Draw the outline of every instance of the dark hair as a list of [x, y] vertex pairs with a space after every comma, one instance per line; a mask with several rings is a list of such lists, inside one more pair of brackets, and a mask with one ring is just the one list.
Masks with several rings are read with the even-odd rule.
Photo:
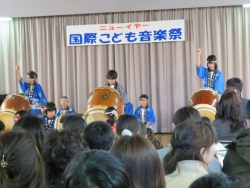
[[163, 147], [162, 143], [158, 140], [157, 139], [153, 133], [152, 129], [148, 128], [146, 129], [147, 131], [147, 138], [154, 146], [156, 150], [160, 149], [164, 148]]
[[120, 161], [120, 160], [108, 152], [103, 150], [93, 150], [91, 151], [79, 152], [69, 164], [66, 169], [63, 175], [64, 183], [64, 188], [90, 188], [94, 187], [103, 188], [129, 188], [131, 187], [129, 178], [126, 171], [124, 165]]
[[76, 129], [81, 133], [83, 133], [85, 128], [87, 127], [87, 123], [81, 116], [74, 114], [73, 115], [69, 115], [65, 120], [63, 123], [62, 127], [64, 128], [62, 129]]
[[45, 186], [44, 175], [44, 164], [42, 158], [37, 149], [33, 141], [27, 133], [23, 132], [11, 131], [0, 135], [0, 156], [1, 160], [0, 172], [1, 176], [0, 181], [1, 188], [8, 188], [12, 187], [25, 188], [42, 188]]
[[184, 106], [186, 107], [183, 107], [177, 110], [174, 115], [172, 119], [172, 124], [173, 122], [176, 126], [177, 125], [182, 122], [188, 120], [190, 120], [201, 121], [201, 117], [198, 111], [194, 108], [189, 106]]
[[139, 99], [144, 98], [148, 100], [148, 96], [146, 94], [142, 94], [139, 98]]
[[250, 119], [250, 101], [249, 99], [246, 105], [246, 113], [247, 119]]
[[42, 120], [39, 118], [31, 114], [28, 114], [22, 117], [14, 124], [13, 129], [14, 130], [21, 128], [22, 129], [26, 132], [30, 134], [41, 154], [42, 152], [45, 144], [47, 140], [47, 133], [45, 129], [45, 127]]
[[117, 140], [111, 149], [110, 152], [118, 158], [119, 158], [124, 165], [126, 169], [129, 174], [131, 180], [134, 187], [152, 188], [156, 188], [165, 187], [165, 179], [160, 160], [158, 155], [153, 145], [147, 139], [140, 135], [134, 135], [132, 136], [123, 136]]
[[5, 129], [5, 125], [0, 119], [0, 131], [6, 130]]
[[110, 125], [107, 123], [103, 121], [95, 121], [87, 125], [84, 131], [84, 139], [88, 142], [90, 149], [101, 149], [109, 151], [112, 146], [115, 138], [115, 137], [114, 133]]
[[15, 114], [15, 115], [19, 114], [21, 118], [22, 117], [25, 115], [30, 114], [28, 111], [24, 110], [18, 110]]
[[227, 91], [229, 92], [225, 92], [221, 97], [220, 100], [216, 105], [216, 114], [215, 119], [226, 119], [231, 121], [232, 122], [230, 125], [231, 132], [235, 132], [247, 126], [246, 121], [244, 113], [242, 106], [241, 100], [240, 99], [236, 93], [232, 91]]
[[[145, 125], [145, 124], [140, 121], [141, 127], [141, 131], [138, 133], [145, 137], [147, 134], [147, 129]], [[151, 129], [150, 128], [150, 130], [151, 130]]]
[[55, 111], [56, 113], [56, 108], [55, 103], [51, 101], [52, 102], [47, 102], [45, 106], [45, 110], [44, 113], [48, 114], [47, 113], [47, 111]]
[[[107, 115], [108, 118], [106, 122], [110, 124], [112, 127], [116, 121], [115, 115], [111, 113], [108, 112], [112, 112], [114, 110], [115, 111], [117, 110], [113, 107], [111, 106], [107, 108], [106, 108], [105, 112], [106, 116]], [[110, 113], [108, 114], [106, 114], [106, 113]]]
[[33, 71], [28, 71], [30, 72], [27, 72], [26, 76], [29, 76], [31, 78], [37, 78], [37, 74]]
[[106, 78], [109, 79], [117, 79], [117, 72], [114, 70], [109, 70], [106, 75]]
[[[195, 180], [189, 187], [190, 188], [213, 188], [217, 187], [222, 188], [241, 188], [245, 187], [246, 188], [250, 186], [250, 182], [246, 184], [244, 180], [241, 178], [237, 176], [225, 175], [227, 174], [221, 173], [210, 173], [210, 174], [203, 176]], [[247, 185], [249, 186], [246, 186]]]
[[88, 150], [88, 144], [83, 139], [80, 133], [77, 131], [73, 129], [69, 129], [67, 130], [63, 130], [59, 133], [58, 130], [51, 130], [48, 135], [48, 140], [45, 146], [44, 153], [43, 151], [43, 156], [46, 168], [46, 175], [47, 185], [50, 186], [54, 186], [56, 187], [61, 185], [62, 181], [62, 175], [68, 164], [79, 151], [83, 151]]
[[237, 94], [239, 98], [241, 98], [241, 94], [240, 90], [235, 87], [228, 87], [224, 92], [224, 93], [229, 92], [227, 91], [233, 92]]
[[62, 96], [60, 100], [64, 99], [68, 100], [68, 97], [66, 96]]
[[235, 78], [231, 78], [227, 80], [226, 85], [227, 89], [229, 87], [233, 87], [237, 88], [241, 93], [243, 88], [243, 83], [241, 79], [239, 78], [233, 77]]
[[210, 119], [207, 117], [203, 116], [201, 117], [203, 122], [205, 122], [212, 123]]
[[212, 145], [218, 140], [216, 132], [212, 124], [207, 122], [187, 120], [187, 121], [182, 122], [177, 126], [172, 134], [171, 140], [170, 142], [173, 148], [171, 150], [164, 158], [164, 170], [166, 175], [170, 174], [176, 170], [177, 165], [179, 161], [188, 160], [196, 160], [204, 162], [200, 152], [202, 148], [205, 148], [205, 151], [209, 150]]
[[214, 71], [217, 71], [217, 61], [216, 63], [217, 59], [215, 55], [209, 55], [207, 58], [207, 67], [209, 71], [211, 71], [208, 66], [209, 63], [213, 63], [214, 65]]
[[138, 134], [140, 131], [141, 133], [141, 126], [140, 122], [135, 116], [128, 114], [124, 114], [120, 116], [117, 122], [116, 129], [117, 134], [120, 136], [121, 136], [122, 131], [125, 129], [127, 129], [132, 132], [133, 135]]

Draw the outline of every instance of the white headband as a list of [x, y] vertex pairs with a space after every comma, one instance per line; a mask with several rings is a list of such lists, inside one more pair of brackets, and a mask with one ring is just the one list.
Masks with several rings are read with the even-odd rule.
[[111, 112], [107, 112], [105, 113], [106, 115], [110, 114], [114, 114], [112, 115], [118, 116], [118, 112], [117, 114], [116, 110], [112, 110]]
[[123, 136], [132, 136], [133, 135], [131, 131], [127, 129], [124, 129], [121, 134]]

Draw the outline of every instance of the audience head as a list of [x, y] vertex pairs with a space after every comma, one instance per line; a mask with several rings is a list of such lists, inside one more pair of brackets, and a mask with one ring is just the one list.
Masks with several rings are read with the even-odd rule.
[[164, 148], [163, 147], [163, 146], [159, 140], [157, 140], [153, 133], [152, 129], [148, 128], [147, 129], [147, 138], [154, 146], [156, 150]]
[[237, 131], [245, 127], [246, 127], [246, 121], [240, 98], [238, 97], [236, 93], [232, 91], [227, 91], [229, 92], [225, 92], [221, 97], [220, 100], [216, 105], [216, 114], [215, 118], [218, 119], [225, 119], [230, 120], [233, 122], [230, 124], [231, 132]]
[[33, 141], [28, 134], [24, 132], [11, 131], [0, 135], [0, 156], [1, 160], [0, 171], [0, 182], [1, 188], [8, 188], [12, 187], [25, 188], [42, 188], [45, 186], [44, 173], [44, 164], [42, 158]]
[[190, 188], [217, 188], [215, 187], [222, 188], [248, 188], [250, 187], [250, 183], [247, 183], [241, 178], [240, 177], [227, 175], [223, 173], [210, 173], [209, 175], [203, 176], [194, 181], [189, 187]]
[[[207, 67], [209, 71], [217, 71], [217, 59], [215, 55], [209, 55], [207, 58]], [[210, 65], [214, 64], [213, 65], [213, 66]]]
[[47, 139], [47, 133], [45, 129], [45, 127], [41, 119], [31, 114], [28, 114], [24, 116], [15, 123], [13, 127], [13, 130], [16, 130], [21, 129], [30, 134], [31, 137], [34, 141], [41, 154], [42, 152]]
[[215, 130], [211, 123], [204, 121], [205, 122], [199, 121], [188, 120], [183, 122], [177, 125], [172, 135], [170, 142], [173, 148], [164, 158], [164, 169], [166, 175], [171, 173], [176, 170], [177, 163], [184, 160], [197, 160], [202, 162], [206, 164], [206, 165], [210, 163], [215, 154], [214, 143], [217, 142], [217, 135]]
[[183, 107], [177, 110], [174, 115], [172, 121], [172, 130], [174, 130], [175, 126], [184, 121], [188, 120], [201, 121], [201, 117], [199, 112], [195, 108], [188, 106], [184, 106], [186, 107]]
[[94, 187], [103, 188], [130, 188], [130, 181], [124, 166], [120, 161], [120, 160], [108, 152], [103, 150], [90, 150], [92, 151], [79, 152], [75, 157], [69, 164], [66, 169], [63, 176], [64, 182], [64, 188], [90, 188]]
[[69, 129], [67, 130], [63, 130], [59, 132], [57, 131], [59, 130], [51, 130], [48, 134], [48, 140], [46, 144], [44, 149], [43, 156], [46, 167], [46, 177], [48, 186], [60, 186], [62, 181], [62, 177], [61, 177], [68, 164], [74, 157], [78, 152], [88, 150], [88, 144], [83, 139], [81, 134], [77, 131], [73, 129]]
[[0, 131], [6, 130], [5, 129], [5, 125], [0, 119]]
[[108, 118], [106, 122], [110, 124], [112, 127], [116, 121], [116, 116], [117, 118], [118, 114], [115, 108], [111, 106], [107, 108], [106, 107], [105, 113]]
[[239, 78], [233, 77], [235, 78], [231, 78], [227, 80], [226, 85], [227, 88], [232, 87], [234, 87], [237, 88], [241, 93], [243, 88], [243, 83], [241, 79]]
[[90, 150], [91, 149], [100, 149], [109, 151], [112, 146], [115, 139], [115, 136], [113, 131], [110, 125], [107, 123], [103, 121], [95, 121], [87, 125], [84, 131], [84, 137], [87, 142], [88, 142]]
[[[147, 137], [147, 129], [145, 124], [141, 122], [140, 121], [141, 127], [141, 132], [140, 130], [139, 134], [145, 137]], [[150, 129], [152, 132], [153, 133], [152, 129]]]
[[48, 118], [53, 118], [55, 116], [56, 112], [56, 107], [54, 102], [47, 102], [45, 106], [45, 110], [44, 113], [47, 114]]
[[30, 114], [28, 111], [24, 110], [20, 110], [15, 113], [14, 121], [16, 122], [17, 121], [22, 117], [28, 114]]
[[74, 114], [72, 115], [70, 115], [64, 120], [63, 125], [63, 129], [77, 129], [81, 134], [85, 131], [83, 130], [87, 127], [87, 123], [81, 116]]
[[239, 98], [241, 98], [241, 92], [235, 87], [228, 87], [224, 92], [224, 93], [228, 92], [232, 92], [236, 93]]
[[125, 166], [126, 169], [129, 174], [131, 180], [134, 187], [147, 187], [154, 188], [165, 187], [165, 179], [160, 160], [158, 155], [154, 147], [149, 140], [144, 137], [140, 135], [133, 135], [131, 136], [123, 136], [116, 141], [110, 151], [114, 155], [121, 160], [121, 161]]
[[122, 132], [125, 128], [126, 129], [132, 132], [133, 135], [137, 134], [141, 132], [141, 126], [140, 122], [135, 116], [128, 114], [124, 114], [120, 116], [117, 122], [116, 129], [116, 133], [117, 131], [118, 136], [122, 136]]

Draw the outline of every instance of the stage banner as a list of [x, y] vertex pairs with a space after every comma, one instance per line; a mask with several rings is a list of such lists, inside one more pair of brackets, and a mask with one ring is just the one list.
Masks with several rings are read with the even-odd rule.
[[169, 20], [165, 21], [140, 22], [131, 23], [109, 24], [83, 25], [71, 25], [66, 27], [67, 31], [67, 45], [70, 46], [95, 45], [123, 44], [140, 43], [162, 42], [185, 41], [185, 20]]

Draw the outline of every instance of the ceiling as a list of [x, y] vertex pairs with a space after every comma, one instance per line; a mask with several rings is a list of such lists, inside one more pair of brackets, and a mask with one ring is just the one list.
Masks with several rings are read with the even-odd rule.
[[240, 5], [249, 3], [250, 5], [250, 0], [191, 0], [5, 0], [1, 1], [0, 10], [0, 17], [33, 17], [42, 16], [63, 15], [80, 14], [99, 13], [112, 12], [133, 11], [146, 10], [169, 9], [189, 8], [196, 7], [206, 7], [223, 6]]

